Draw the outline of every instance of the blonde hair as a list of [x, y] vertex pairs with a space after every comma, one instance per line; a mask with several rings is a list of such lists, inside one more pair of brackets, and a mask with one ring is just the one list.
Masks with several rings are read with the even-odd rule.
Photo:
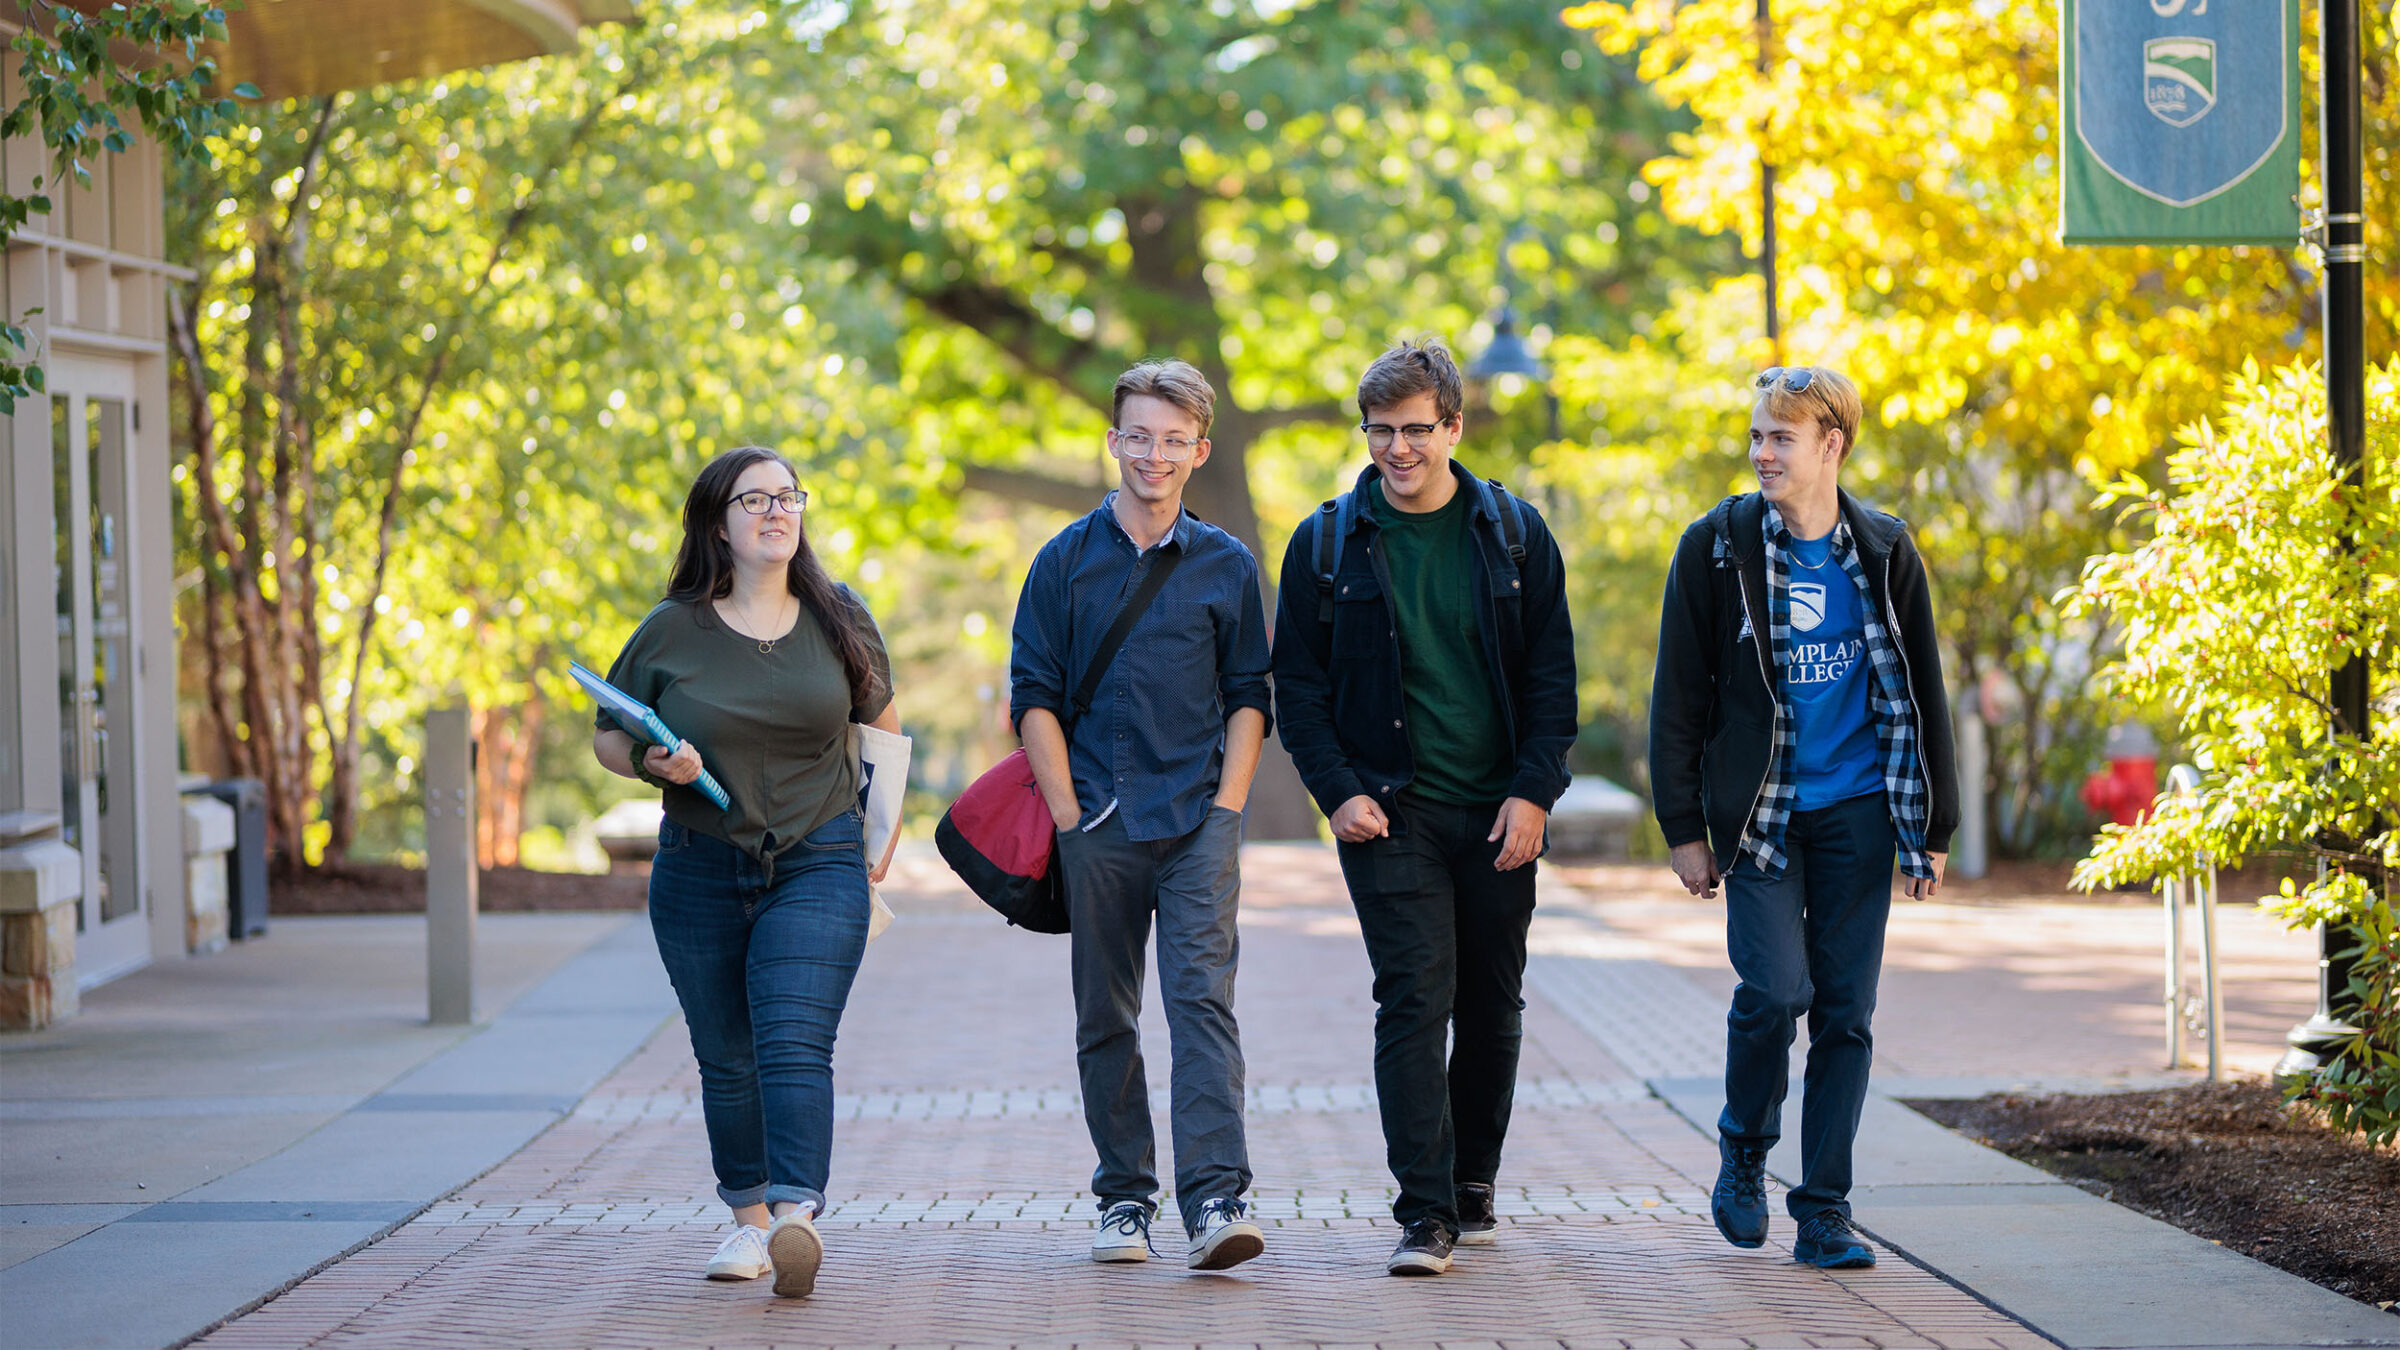
[[[1823, 429], [1841, 431], [1843, 439], [1841, 454], [1844, 461], [1855, 446], [1862, 414], [1862, 401], [1855, 384], [1838, 372], [1821, 366], [1775, 367], [1758, 378], [1765, 382], [1757, 390], [1755, 404], [1778, 422], [1792, 423], [1813, 422]], [[1805, 388], [1796, 391], [1788, 387], [1789, 377], [1803, 372], [1809, 376]]]
[[1162, 399], [1195, 419], [1201, 439], [1208, 436], [1213, 420], [1214, 391], [1203, 374], [1192, 365], [1179, 359], [1141, 361], [1119, 376], [1114, 386], [1112, 400], [1112, 424], [1121, 419], [1123, 403], [1130, 397], [1145, 396]]

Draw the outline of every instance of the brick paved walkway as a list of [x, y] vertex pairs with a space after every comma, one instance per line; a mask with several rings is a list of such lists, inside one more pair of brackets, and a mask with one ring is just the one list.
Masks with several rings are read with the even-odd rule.
[[[1789, 1264], [1779, 1246], [1744, 1253], [1725, 1246], [1705, 1217], [1715, 1151], [1536, 987], [1501, 1198], [1502, 1244], [1464, 1251], [1450, 1276], [1403, 1282], [1381, 1272], [1395, 1235], [1368, 1072], [1371, 1010], [1366, 963], [1328, 851], [1260, 845], [1248, 857], [1240, 1011], [1249, 1063], [1256, 1208], [1269, 1229], [1267, 1255], [1226, 1275], [1187, 1272], [1174, 1223], [1161, 1223], [1161, 1262], [1121, 1268], [1089, 1263], [1091, 1155], [1075, 1100], [1064, 943], [1005, 930], [921, 865], [891, 891], [903, 920], [871, 951], [836, 1055], [839, 1123], [824, 1275], [813, 1299], [776, 1300], [765, 1283], [711, 1284], [697, 1274], [724, 1228], [713, 1196], [688, 1045], [675, 1022], [536, 1144], [398, 1231], [204, 1339], [208, 1347], [354, 1346], [1485, 1344], [1533, 1345], [2033, 1347], [2050, 1343], [1935, 1277], [1892, 1256], [1871, 1272], [1824, 1273]], [[1153, 1083], [1164, 1088], [1162, 1034], [1149, 1042]]]

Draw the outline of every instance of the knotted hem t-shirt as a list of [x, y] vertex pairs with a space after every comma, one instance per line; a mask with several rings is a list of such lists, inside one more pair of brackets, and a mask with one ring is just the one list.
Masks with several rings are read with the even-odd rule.
[[[864, 605], [844, 587], [852, 621], [867, 642], [878, 679], [869, 704], [855, 705], [841, 661], [805, 604], [791, 630], [764, 652], [759, 641], [732, 629], [708, 602], [663, 601], [646, 617], [608, 672], [608, 682], [652, 708], [673, 732], [691, 742], [732, 802], [722, 811], [693, 786], [667, 785], [662, 802], [669, 819], [761, 858], [781, 852], [857, 803], [859, 784], [849, 748], [849, 722], [872, 722], [891, 701], [891, 671], [880, 633]], [[628, 730], [603, 710], [595, 719], [600, 730]]]

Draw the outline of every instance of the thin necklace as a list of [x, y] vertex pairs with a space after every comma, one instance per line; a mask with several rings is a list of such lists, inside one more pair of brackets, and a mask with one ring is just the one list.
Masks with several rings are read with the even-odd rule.
[[1794, 546], [1783, 550], [1790, 563], [1804, 570], [1817, 571], [1829, 565], [1832, 557], [1833, 549], [1832, 540], [1828, 537], [1825, 559], [1813, 565], [1802, 560], [1797, 545], [1798, 541], [1794, 540]]
[[[746, 606], [737, 598], [736, 603], [737, 611], [746, 623], [753, 631], [750, 635], [756, 643], [758, 651], [771, 654], [782, 639], [783, 634], [771, 639], [757, 636], [765, 630], [748, 612]], [[780, 599], [776, 606], [776, 614], [780, 617]]]

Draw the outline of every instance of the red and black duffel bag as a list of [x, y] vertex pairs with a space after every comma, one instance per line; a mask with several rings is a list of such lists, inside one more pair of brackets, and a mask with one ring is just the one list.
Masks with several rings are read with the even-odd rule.
[[[1067, 933], [1070, 929], [1063, 870], [1056, 861], [1056, 826], [1034, 776], [1026, 751], [1020, 747], [976, 779], [952, 805], [938, 824], [934, 836], [940, 855], [976, 895], [1016, 926], [1043, 933]], [[1071, 717], [1060, 718], [1063, 731], [1088, 712], [1099, 683], [1126, 638], [1182, 557], [1180, 546], [1162, 549], [1137, 589], [1115, 616], [1074, 696]]]
[[951, 806], [936, 826], [935, 841], [942, 857], [975, 894], [1016, 925], [1044, 934], [1070, 931], [1060, 867], [1056, 863], [1055, 823], [1035, 780], [1026, 751], [1019, 748], [976, 779]]

